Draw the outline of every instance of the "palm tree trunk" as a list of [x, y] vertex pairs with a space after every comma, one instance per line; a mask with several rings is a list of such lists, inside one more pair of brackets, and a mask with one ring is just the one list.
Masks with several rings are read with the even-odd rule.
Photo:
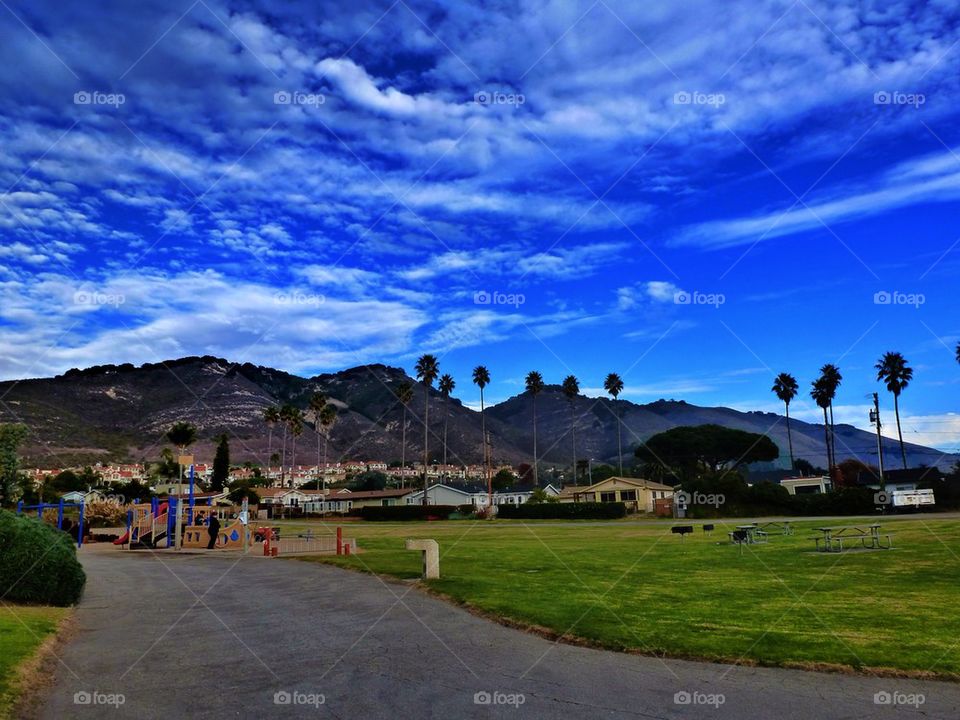
[[323, 470], [322, 481], [323, 499], [326, 503], [326, 474], [325, 470], [327, 462], [327, 449], [328, 439], [325, 432], [323, 442]]
[[282, 440], [281, 467], [280, 487], [284, 487], [286, 476], [286, 454], [287, 432], [287, 427], [285, 424]]
[[536, 399], [536, 395], [533, 395], [533, 461], [534, 459], [533, 468], [534, 486], [539, 488], [538, 473], [537, 435], [537, 422]]
[[570, 406], [571, 414], [571, 429], [572, 437], [573, 459], [573, 468], [572, 473], [574, 485], [578, 485], [577, 470], [577, 456], [576, 445], [575, 422], [575, 416], [572, 402]]
[[272, 443], [273, 425], [271, 424], [268, 428], [268, 452], [267, 475], [269, 476], [270, 471], [271, 467], [272, 449]]
[[293, 487], [295, 477], [296, 459], [296, 434], [293, 434], [291, 440], [291, 471], [289, 483], [289, 487]]
[[489, 468], [489, 456], [487, 444], [487, 438], [485, 428], [485, 413], [483, 387], [480, 388], [481, 398], [481, 418], [482, 438], [483, 460], [488, 492], [488, 504], [487, 509], [490, 513], [493, 504], [492, 495], [492, 483]]
[[789, 412], [789, 403], [785, 404], [787, 422], [788, 442], [791, 467], [791, 471], [794, 471], [795, 467], [794, 454], [792, 443], [792, 436]]
[[907, 470], [907, 462], [899, 415], [898, 398], [898, 394], [894, 394], [895, 406], [895, 413], [898, 432], [899, 441], [901, 452], [903, 469]]
[[429, 386], [425, 384], [424, 431], [423, 468], [423, 506], [428, 504], [428, 421], [429, 409]]
[[405, 442], [406, 420], [406, 406], [404, 404], [402, 424], [402, 435], [401, 458], [400, 479], [401, 477], [401, 488], [405, 488]]
[[444, 398], [444, 420], [443, 443], [443, 458], [444, 472], [446, 472], [446, 467], [448, 458], [447, 451], [447, 434], [449, 415], [449, 397]]
[[836, 427], [833, 423], [833, 399], [830, 402], [830, 454], [833, 458], [834, 465], [837, 461], [837, 432]]
[[623, 478], [623, 465], [621, 433], [621, 426], [622, 424], [620, 416], [615, 404], [615, 416], [617, 420], [618, 440], [618, 454], [619, 472], [619, 476]]
[[318, 490], [321, 470], [320, 460], [321, 458], [321, 435], [319, 419], [318, 417], [315, 421], [315, 428], [317, 444], [317, 455], [316, 478], [318, 482]]
[[830, 447], [828, 416], [826, 407], [823, 408], [824, 422], [825, 448], [827, 457], [828, 473], [832, 479], [832, 474], [833, 462]]

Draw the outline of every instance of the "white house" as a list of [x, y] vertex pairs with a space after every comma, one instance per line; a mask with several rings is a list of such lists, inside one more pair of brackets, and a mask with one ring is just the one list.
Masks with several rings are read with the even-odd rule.
[[[488, 499], [487, 492], [474, 488], [467, 489], [438, 483], [429, 486], [427, 495], [428, 505], [472, 505], [476, 507], [486, 507]], [[423, 489], [411, 493], [404, 498], [407, 505], [423, 505]]]
[[790, 495], [807, 494], [824, 494], [830, 491], [831, 487], [831, 482], [829, 477], [825, 476], [815, 476], [813, 477], [785, 478], [780, 481], [781, 485], [786, 488]]
[[[494, 505], [517, 505], [525, 503], [531, 498], [535, 488], [532, 486], [515, 486], [515, 487], [500, 491], [494, 492]], [[560, 491], [551, 484], [547, 484], [543, 489], [549, 497], [559, 497]]]

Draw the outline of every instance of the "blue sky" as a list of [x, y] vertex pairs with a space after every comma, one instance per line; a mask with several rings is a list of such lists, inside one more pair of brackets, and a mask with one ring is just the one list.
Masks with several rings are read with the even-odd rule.
[[105, 362], [144, 362], [205, 352], [309, 375], [375, 361], [411, 367], [419, 352], [437, 352], [466, 403], [477, 403], [469, 369], [481, 361], [491, 369], [493, 402], [520, 392], [525, 371], [538, 368], [550, 382], [574, 372], [588, 394], [597, 394], [607, 371], [624, 375], [628, 400], [684, 399], [692, 403], [776, 411], [770, 381], [780, 370], [797, 374], [804, 392], [793, 410], [807, 420], [819, 417], [805, 393], [821, 364], [835, 361], [845, 376], [837, 401], [838, 419], [866, 427], [867, 394], [879, 389], [872, 366], [882, 351], [900, 349], [915, 367], [915, 381], [902, 397], [906, 436], [915, 441], [956, 449], [960, 431], [956, 407], [960, 375], [952, 350], [960, 336], [955, 283], [960, 267], [958, 109], [960, 10], [953, 2], [518, 2], [235, 3], [201, 1], [77, 4], [12, 2], [0, 8], [0, 116], [0, 377], [35, 377]]

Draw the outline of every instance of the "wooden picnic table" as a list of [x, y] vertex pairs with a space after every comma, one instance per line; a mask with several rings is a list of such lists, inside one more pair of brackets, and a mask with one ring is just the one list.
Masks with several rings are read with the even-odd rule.
[[[844, 542], [859, 540], [864, 549], [890, 549], [892, 545], [891, 534], [885, 534], [887, 541], [885, 547], [882, 541], [883, 536], [880, 531], [881, 525], [877, 523], [867, 525], [845, 526], [833, 526], [821, 527], [817, 530], [822, 533], [822, 537], [814, 537], [818, 551], [829, 552], [842, 552]], [[819, 545], [823, 542], [823, 548]], [[867, 544], [869, 540], [869, 548]]]

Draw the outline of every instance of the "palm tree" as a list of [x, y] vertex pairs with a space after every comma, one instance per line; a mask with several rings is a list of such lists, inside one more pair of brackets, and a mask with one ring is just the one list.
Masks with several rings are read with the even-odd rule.
[[279, 409], [279, 414], [283, 429], [281, 455], [281, 470], [280, 487], [284, 487], [286, 483], [286, 470], [287, 466], [286, 461], [287, 439], [293, 418], [298, 411], [291, 404], [285, 404]]
[[424, 397], [425, 401], [424, 414], [423, 457], [423, 505], [428, 505], [428, 451], [429, 447], [428, 440], [429, 396], [432, 385], [439, 373], [438, 359], [432, 354], [424, 354], [418, 360], [415, 367], [417, 377], [424, 386]]
[[537, 395], [542, 392], [545, 386], [542, 376], [538, 371], [532, 371], [527, 374], [525, 381], [526, 390], [530, 393], [533, 401], [533, 464], [534, 486], [539, 488], [538, 471], [537, 432], [537, 407], [536, 403]]
[[842, 380], [842, 376], [837, 366], [832, 364], [826, 364], [820, 369], [821, 375], [825, 380], [830, 399], [829, 415], [830, 420], [831, 454], [836, 464], [836, 451], [835, 428], [833, 410], [833, 402]]
[[438, 387], [444, 399], [444, 409], [445, 411], [443, 437], [443, 465], [446, 466], [448, 457], [447, 452], [447, 433], [449, 414], [449, 398], [455, 387], [455, 382], [450, 374], [443, 374], [439, 380]]
[[790, 403], [796, 396], [798, 392], [798, 383], [795, 377], [787, 373], [780, 373], [775, 379], [772, 390], [785, 405], [785, 409], [787, 422], [788, 442], [789, 448], [791, 471], [795, 470], [795, 465], [793, 449], [789, 410]]
[[323, 485], [324, 497], [326, 494], [326, 480], [327, 448], [329, 439], [329, 435], [336, 420], [337, 414], [336, 406], [328, 402], [324, 407], [320, 414], [319, 422], [323, 429], [324, 440], [323, 445]]
[[[604, 389], [610, 394], [615, 402], [624, 388], [624, 383], [619, 375], [615, 373], [609, 373], [605, 379], [604, 384]], [[623, 477], [622, 451], [621, 438], [621, 420], [615, 403], [614, 408], [617, 421], [618, 439], [618, 448], [619, 476]]]
[[304, 415], [302, 410], [298, 408], [293, 408], [288, 421], [290, 426], [291, 440], [291, 467], [290, 488], [294, 485], [296, 469], [296, 438], [302, 434], [304, 425]]
[[402, 405], [402, 434], [401, 457], [401, 487], [405, 487], [405, 455], [406, 443], [405, 443], [407, 407], [413, 396], [413, 390], [412, 385], [408, 382], [404, 381], [395, 389], [395, 394], [397, 398]]
[[484, 397], [484, 388], [490, 383], [490, 375], [488, 370], [485, 366], [479, 365], [473, 369], [472, 378], [474, 384], [478, 386], [480, 390], [481, 408], [481, 426], [482, 436], [483, 458], [488, 491], [488, 510], [492, 508], [492, 481], [489, 466], [489, 461], [487, 449], [487, 438], [485, 428]]
[[[167, 440], [178, 447], [179, 455], [183, 456], [186, 448], [197, 440], [197, 428], [188, 422], [176, 422], [166, 433]], [[180, 473], [179, 484], [182, 486], [183, 480], [183, 465], [178, 461], [180, 468]], [[182, 494], [182, 488], [181, 486], [180, 491]]]
[[875, 366], [878, 372], [877, 380], [885, 383], [887, 389], [894, 395], [895, 411], [903, 468], [907, 470], [907, 463], [899, 414], [899, 395], [907, 387], [913, 376], [913, 369], [908, 366], [907, 362], [900, 352], [886, 352]]
[[829, 435], [828, 408], [831, 400], [828, 382], [822, 376], [812, 383], [811, 397], [822, 410], [824, 418], [824, 425], [825, 443], [828, 467], [832, 478], [833, 460], [831, 452]]
[[562, 382], [561, 388], [570, 406], [571, 429], [573, 448], [573, 484], [577, 485], [577, 478], [576, 474], [577, 460], [575, 425], [574, 402], [579, 393], [579, 382], [575, 376], [569, 375]]
[[316, 438], [317, 446], [316, 450], [317, 454], [317, 465], [316, 469], [317, 473], [316, 479], [319, 480], [321, 471], [320, 465], [321, 453], [321, 418], [323, 411], [327, 404], [327, 397], [323, 392], [317, 391], [311, 397], [309, 403], [309, 411], [312, 416]]
[[277, 406], [271, 406], [263, 409], [263, 418], [268, 427], [268, 463], [267, 474], [269, 477], [270, 471], [270, 463], [273, 455], [272, 448], [272, 438], [274, 426], [281, 421], [280, 410]]

